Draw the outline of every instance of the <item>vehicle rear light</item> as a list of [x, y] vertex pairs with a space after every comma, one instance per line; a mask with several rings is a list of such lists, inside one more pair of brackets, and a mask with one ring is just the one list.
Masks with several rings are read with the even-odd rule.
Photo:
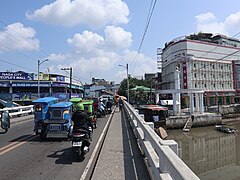
[[80, 132], [73, 132], [72, 135], [75, 136], [81, 137], [85, 136], [85, 134]]
[[42, 105], [40, 104], [36, 104], [35, 107], [35, 111], [40, 112], [42, 111]]

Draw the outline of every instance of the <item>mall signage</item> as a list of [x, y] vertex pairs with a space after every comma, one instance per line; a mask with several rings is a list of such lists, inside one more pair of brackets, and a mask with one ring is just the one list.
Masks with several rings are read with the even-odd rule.
[[0, 72], [0, 80], [33, 80], [33, 73], [17, 72]]

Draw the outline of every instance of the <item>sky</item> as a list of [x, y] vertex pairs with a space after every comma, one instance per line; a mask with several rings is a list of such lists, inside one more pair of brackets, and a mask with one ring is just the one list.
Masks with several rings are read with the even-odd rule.
[[[73, 78], [78, 79], [84, 84], [90, 82], [92, 77], [120, 83], [126, 76], [126, 64], [128, 64], [128, 72], [133, 77], [140, 77], [147, 73], [154, 73], [158, 72], [157, 65], [157, 48], [163, 48], [166, 43], [178, 37], [200, 32], [208, 32], [226, 35], [230, 37], [240, 38], [238, 34], [240, 31], [240, 2], [233, 0], [224, 1], [214, 0], [209, 1], [205, 0], [187, 0], [181, 1], [177, 0], [159, 1], [153, 6], [156, 0], [20, 0], [0, 1], [0, 72], [13, 71], [21, 71], [37, 73], [38, 61], [43, 62], [40, 66], [40, 71], [47, 73], [56, 73], [68, 76], [68, 73], [60, 69], [72, 67], [73, 71]], [[151, 8], [153, 11], [148, 28], [146, 28], [147, 21]], [[144, 32], [146, 33], [143, 39]]]

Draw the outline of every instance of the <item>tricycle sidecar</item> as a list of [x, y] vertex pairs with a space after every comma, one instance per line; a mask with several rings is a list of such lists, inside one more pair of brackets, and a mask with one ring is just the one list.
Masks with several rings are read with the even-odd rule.
[[43, 128], [44, 122], [45, 120], [50, 118], [49, 106], [58, 102], [58, 98], [52, 97], [43, 97], [45, 98], [40, 98], [36, 100], [32, 101], [32, 102], [34, 106], [34, 132], [41, 135]]

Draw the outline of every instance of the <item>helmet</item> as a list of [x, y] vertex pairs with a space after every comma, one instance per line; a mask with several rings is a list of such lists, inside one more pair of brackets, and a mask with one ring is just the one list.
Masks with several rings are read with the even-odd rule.
[[84, 105], [79, 103], [78, 104], [77, 103], [75, 107], [76, 109], [77, 110], [83, 111], [84, 109]]

